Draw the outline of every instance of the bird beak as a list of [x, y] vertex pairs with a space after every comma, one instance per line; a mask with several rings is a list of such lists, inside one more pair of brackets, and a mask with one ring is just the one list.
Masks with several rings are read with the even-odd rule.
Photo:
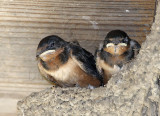
[[118, 46], [124, 46], [124, 47], [128, 45], [125, 43], [119, 43]]
[[37, 52], [36, 57], [37, 61], [39, 58], [45, 61], [46, 60], [51, 57], [48, 57], [53, 54], [55, 54], [56, 51], [54, 50], [48, 50], [46, 51], [42, 52], [44, 51], [38, 52]]
[[56, 51], [54, 50], [43, 50], [36, 53], [36, 58], [45, 56], [49, 54], [52, 54]]
[[108, 43], [106, 46], [107, 48], [110, 47], [116, 46], [112, 43]]
[[47, 55], [56, 53], [55, 52], [55, 50], [49, 50], [45, 51], [40, 54], [37, 55], [40, 57], [45, 57]]

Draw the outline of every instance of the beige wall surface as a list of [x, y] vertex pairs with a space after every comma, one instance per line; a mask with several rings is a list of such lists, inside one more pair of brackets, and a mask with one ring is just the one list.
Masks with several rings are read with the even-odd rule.
[[82, 46], [93, 53], [95, 49], [104, 38], [108, 32], [114, 29], [121, 29], [127, 32], [131, 38], [138, 40], [141, 44], [145, 40], [146, 34], [150, 33], [150, 27], [153, 21], [155, 2], [154, 0], [87, 0], [0, 0], [0, 65], [0, 115], [14, 115], [16, 111], [16, 101], [28, 95], [32, 92], [39, 91], [43, 89], [52, 86], [42, 78], [39, 73], [37, 67], [35, 55], [37, 45], [42, 38], [46, 36], [54, 34], [59, 36], [68, 41], [76, 39], [80, 42], [81, 46]]

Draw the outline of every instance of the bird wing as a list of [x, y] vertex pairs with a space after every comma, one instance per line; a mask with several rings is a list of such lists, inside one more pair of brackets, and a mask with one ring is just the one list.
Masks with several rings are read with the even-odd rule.
[[81, 47], [79, 46], [71, 45], [71, 57], [74, 61], [74, 62], [78, 64], [80, 68], [88, 74], [93, 75], [91, 76], [96, 77], [102, 82], [103, 78], [102, 80], [102, 76], [101, 76], [96, 68], [96, 63], [94, 59], [94, 56], [92, 54]]
[[131, 45], [131, 46], [134, 51], [134, 55], [136, 56], [138, 54], [141, 47], [141, 46], [137, 41], [133, 40], [132, 39], [130, 43]]

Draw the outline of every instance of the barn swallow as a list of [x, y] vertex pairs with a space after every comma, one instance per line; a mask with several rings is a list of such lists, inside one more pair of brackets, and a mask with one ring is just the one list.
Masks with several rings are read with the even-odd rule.
[[76, 86], [78, 87], [93, 88], [101, 86], [103, 81], [102, 76], [101, 76], [96, 68], [96, 63], [92, 54], [84, 49], [85, 48], [80, 47], [79, 43], [69, 42], [65, 41], [59, 37], [54, 35], [50, 36], [48, 36], [42, 39], [39, 44], [37, 50], [36, 56], [38, 60], [38, 66], [39, 70], [43, 77], [45, 77], [47, 80], [55, 85], [62, 87], [72, 87]]
[[96, 59], [96, 65], [98, 70], [103, 76], [103, 80], [105, 85], [106, 84], [113, 74], [114, 74], [120, 70], [123, 66], [126, 63], [133, 59], [138, 53], [141, 47], [139, 43], [137, 41], [130, 39], [128, 35], [124, 31], [118, 30], [112, 30], [114, 31], [110, 31], [105, 38], [105, 39], [103, 42], [96, 51], [95, 55]]

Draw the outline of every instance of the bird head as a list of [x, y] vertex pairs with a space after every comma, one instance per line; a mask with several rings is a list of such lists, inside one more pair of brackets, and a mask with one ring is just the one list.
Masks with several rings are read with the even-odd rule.
[[104, 41], [103, 47], [104, 51], [108, 52], [113, 55], [120, 55], [124, 53], [124, 52], [128, 50], [130, 41], [130, 39], [127, 34], [123, 31], [119, 30], [112, 30], [114, 31], [110, 31], [107, 35]]
[[39, 58], [40, 58], [45, 61], [46, 60], [51, 59], [49, 58], [53, 58], [52, 57], [57, 55], [63, 51], [65, 46], [66, 46], [67, 42], [62, 39], [59, 37], [55, 35], [50, 35], [52, 36], [48, 36], [42, 39], [39, 43], [37, 49], [36, 57]]

